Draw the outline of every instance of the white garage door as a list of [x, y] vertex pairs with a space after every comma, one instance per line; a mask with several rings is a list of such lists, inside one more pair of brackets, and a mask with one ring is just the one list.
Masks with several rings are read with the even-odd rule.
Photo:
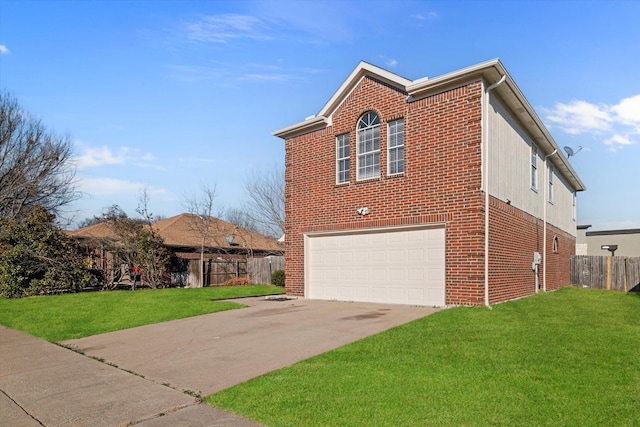
[[430, 228], [428, 229], [408, 229], [379, 232], [306, 236], [305, 245], [306, 294], [308, 298], [315, 299], [403, 304], [430, 306], [445, 306], [445, 228]]

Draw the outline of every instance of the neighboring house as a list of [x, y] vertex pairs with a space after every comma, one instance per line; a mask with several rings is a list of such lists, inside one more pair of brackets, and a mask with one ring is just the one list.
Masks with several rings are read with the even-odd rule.
[[576, 250], [577, 255], [609, 256], [613, 254], [616, 256], [640, 257], [640, 229], [629, 229], [596, 231], [587, 231], [592, 225], [581, 225], [577, 227], [578, 231]]
[[574, 254], [576, 238], [576, 192], [586, 188], [501, 62], [496, 59], [431, 79], [411, 80], [361, 61], [317, 115], [273, 133], [286, 141], [286, 292], [308, 298], [440, 306], [490, 304], [530, 295], [539, 289], [553, 290], [570, 284], [570, 256]]
[[[285, 246], [277, 240], [213, 217], [201, 217], [194, 214], [185, 213], [155, 222], [152, 226], [164, 240], [164, 244], [171, 250], [174, 256], [172, 263], [172, 281], [173, 285], [200, 287], [200, 253], [203, 245], [206, 272], [205, 285], [220, 283], [231, 277], [247, 277], [247, 259], [271, 256], [283, 256]], [[114, 240], [114, 235], [108, 223], [100, 223], [68, 232], [68, 234], [78, 239], [93, 250], [94, 261], [98, 267], [106, 271], [110, 256], [100, 243], [106, 240]]]

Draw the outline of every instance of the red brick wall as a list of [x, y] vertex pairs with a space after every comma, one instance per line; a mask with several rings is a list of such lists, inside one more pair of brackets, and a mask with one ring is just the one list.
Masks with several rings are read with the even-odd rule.
[[[484, 196], [481, 190], [481, 83], [478, 81], [407, 104], [405, 93], [367, 76], [354, 89], [333, 115], [333, 126], [286, 140], [286, 289], [289, 294], [304, 296], [304, 248], [303, 233], [307, 232], [439, 223], [446, 225], [446, 304], [478, 305], [484, 303]], [[531, 267], [535, 250], [543, 254], [544, 225], [541, 220], [492, 197], [490, 201], [490, 237], [489, 270], [490, 304], [534, 294], [535, 275]], [[376, 111], [381, 121], [381, 178], [356, 183], [356, 125], [359, 117], [368, 110]], [[547, 291], [569, 285], [569, 260], [575, 249], [575, 237], [547, 225]], [[387, 177], [387, 122], [398, 118], [405, 119], [405, 173], [399, 176]], [[336, 185], [335, 145], [336, 135], [350, 133], [351, 149], [350, 183]], [[367, 206], [371, 212], [368, 216], [357, 216], [356, 208]], [[540, 287], [543, 286], [544, 271], [541, 264], [539, 270]], [[554, 237], [558, 238], [558, 252], [552, 252]]]
[[[489, 282], [490, 304], [535, 294], [535, 275], [532, 269], [533, 253], [538, 252], [544, 257], [544, 225], [543, 221], [497, 199], [490, 197], [490, 217]], [[546, 244], [546, 266], [547, 270], [546, 283], [547, 290], [554, 290], [570, 284], [570, 258], [575, 252], [575, 237], [548, 224]], [[539, 267], [539, 287], [543, 289], [544, 275], [543, 263]], [[558, 237], [558, 252], [553, 252], [553, 238]]]
[[[366, 76], [354, 89], [332, 116], [334, 126], [290, 139], [286, 141], [286, 268], [286, 289], [289, 294], [304, 295], [303, 232], [377, 227], [408, 224], [446, 223], [446, 304], [482, 304], [484, 295], [484, 199], [481, 190], [481, 85], [478, 81], [410, 103], [405, 102], [407, 94]], [[358, 118], [368, 110], [376, 111], [381, 121], [381, 178], [356, 183], [356, 127]], [[405, 173], [399, 176], [387, 177], [387, 122], [401, 117], [405, 119]], [[351, 178], [348, 184], [336, 185], [335, 152], [336, 136], [347, 132], [351, 135]], [[356, 215], [356, 208], [367, 206], [371, 212], [366, 218]]]

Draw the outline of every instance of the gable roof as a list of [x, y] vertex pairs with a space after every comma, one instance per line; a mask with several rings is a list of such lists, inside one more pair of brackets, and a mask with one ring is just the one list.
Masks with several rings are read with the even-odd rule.
[[561, 154], [561, 150], [500, 60], [496, 58], [433, 78], [422, 78], [412, 81], [393, 73], [362, 61], [355, 68], [318, 114], [308, 117], [303, 121], [273, 132], [273, 135], [285, 139], [324, 128], [332, 125], [332, 114], [346, 98], [363, 77], [370, 76], [389, 84], [407, 93], [407, 102], [411, 102], [446, 90], [474, 79], [481, 79], [486, 87], [498, 83], [493, 90], [502, 100], [531, 136], [539, 149], [555, 167], [560, 174], [565, 177], [576, 191], [584, 191], [586, 188], [566, 158]]
[[[271, 252], [284, 252], [284, 244], [274, 239], [253, 231], [235, 225], [226, 221], [210, 216], [210, 221], [207, 238], [204, 245], [209, 248], [234, 249], [247, 249]], [[155, 222], [152, 226], [164, 240], [165, 245], [176, 248], [201, 248], [202, 235], [198, 230], [198, 222], [202, 221], [200, 216], [194, 214], [185, 213]], [[76, 230], [67, 231], [68, 235], [78, 238], [113, 238], [113, 231], [108, 223], [103, 222]], [[228, 235], [234, 238], [231, 244], [225, 239]]]
[[89, 226], [74, 230], [65, 230], [65, 233], [69, 236], [79, 238], [84, 238], [91, 239], [89, 238], [101, 239], [112, 238], [114, 234], [112, 228], [109, 223], [105, 222], [101, 222]]

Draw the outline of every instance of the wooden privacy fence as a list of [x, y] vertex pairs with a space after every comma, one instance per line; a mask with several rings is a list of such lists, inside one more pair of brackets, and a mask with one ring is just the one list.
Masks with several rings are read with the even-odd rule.
[[640, 257], [604, 256], [580, 256], [571, 256], [571, 284], [575, 286], [588, 288], [601, 289], [624, 291], [640, 291]]
[[[204, 269], [204, 286], [214, 286], [219, 285], [230, 279], [238, 277], [247, 277], [247, 261], [243, 259], [234, 260], [220, 259], [210, 259], [204, 261], [202, 268]], [[197, 285], [200, 281], [200, 272], [199, 268], [200, 260], [193, 260], [188, 267], [188, 281], [193, 285]]]
[[270, 256], [263, 258], [249, 258], [247, 266], [248, 277], [252, 284], [271, 284], [271, 273], [277, 270], [284, 270], [284, 256]]

